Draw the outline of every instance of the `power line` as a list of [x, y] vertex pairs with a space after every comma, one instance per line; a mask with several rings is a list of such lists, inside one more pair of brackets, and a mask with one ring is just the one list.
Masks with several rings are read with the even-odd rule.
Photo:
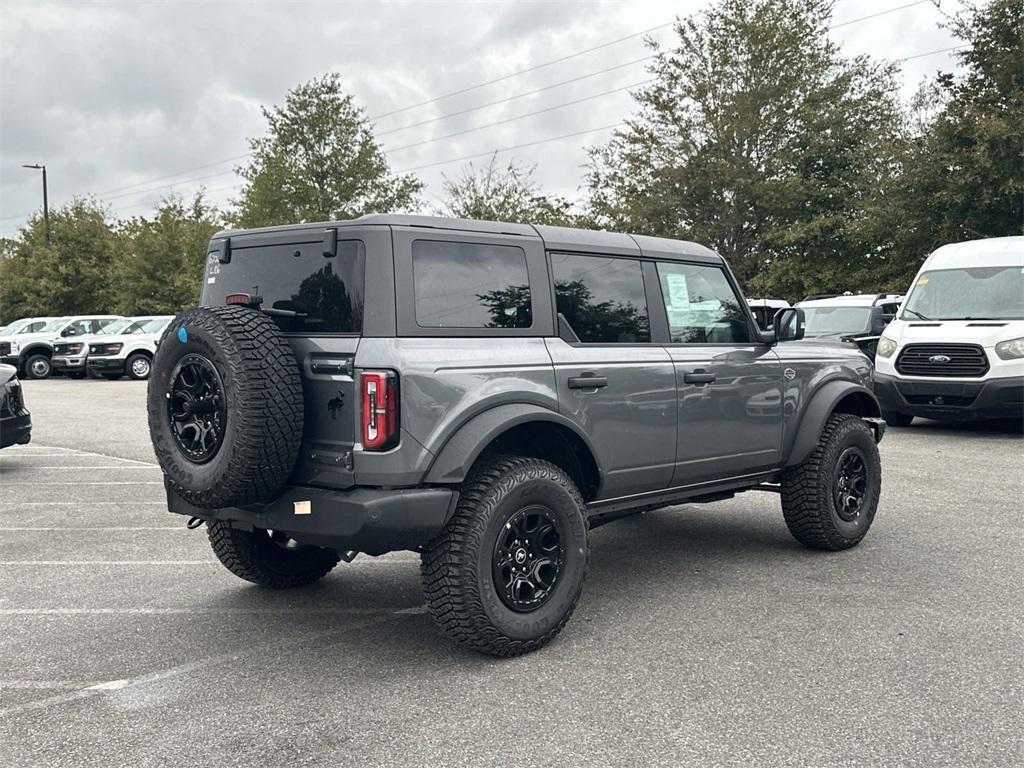
[[397, 152], [421, 146], [438, 141], [505, 124], [511, 122], [564, 108], [612, 94], [625, 91], [653, 82], [654, 78], [605, 91], [585, 97], [508, 118], [479, 126], [474, 127], [386, 150], [388, 152]]
[[524, 92], [508, 97], [458, 111], [449, 113], [415, 123], [375, 133], [377, 138], [412, 128], [418, 127], [442, 120], [470, 113], [475, 111], [546, 91], [565, 85], [577, 82], [653, 59], [655, 55], [644, 57], [552, 84], [533, 90]]
[[450, 97], [466, 93], [516, 77], [599, 50], [606, 48], [624, 41], [636, 38], [673, 25], [675, 20], [667, 23], [659, 25], [586, 49], [555, 59], [515, 71], [506, 75], [468, 87], [453, 91], [407, 106], [374, 116], [370, 119], [379, 119], [420, 107], [425, 106]]

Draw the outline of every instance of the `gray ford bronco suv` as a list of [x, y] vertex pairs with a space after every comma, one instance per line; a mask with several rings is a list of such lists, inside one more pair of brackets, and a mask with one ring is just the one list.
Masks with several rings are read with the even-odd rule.
[[395, 215], [371, 215], [348, 221], [219, 232], [210, 241], [199, 307], [181, 313], [164, 331], [154, 359], [147, 400], [151, 438], [165, 478], [169, 510], [206, 523], [214, 554], [238, 577], [272, 589], [311, 584], [358, 553], [419, 552], [427, 606], [444, 632], [462, 645], [500, 657], [538, 649], [557, 635], [575, 609], [587, 570], [589, 529], [619, 517], [671, 505], [716, 501], [753, 488], [779, 492], [784, 519], [795, 539], [812, 548], [841, 551], [863, 539], [875, 515], [881, 480], [878, 449], [884, 426], [871, 386], [872, 363], [852, 346], [795, 343], [803, 333], [799, 309], [780, 309], [770, 334], [759, 330], [728, 266], [718, 254], [696, 243], [567, 228]]

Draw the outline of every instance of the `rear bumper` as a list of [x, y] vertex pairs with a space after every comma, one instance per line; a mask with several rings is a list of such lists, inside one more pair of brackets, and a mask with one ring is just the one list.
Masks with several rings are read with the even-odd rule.
[[876, 372], [874, 390], [883, 410], [938, 420], [969, 420], [1015, 418], [1024, 418], [1024, 377], [995, 378], [983, 381], [927, 380], [910, 380]]
[[92, 357], [90, 356], [87, 361], [87, 369], [99, 373], [119, 373], [123, 374], [125, 370], [125, 358], [103, 357]]
[[289, 486], [273, 501], [243, 508], [203, 509], [191, 505], [167, 486], [168, 507], [171, 512], [211, 520], [229, 521], [241, 527], [253, 527], [284, 532], [299, 542], [334, 548], [343, 551], [358, 551], [373, 555], [398, 550], [414, 549], [425, 545], [441, 531], [453, 512], [459, 496], [454, 490], [443, 488], [422, 488], [387, 490], [375, 488], [360, 488], [338, 491], [302, 486]]
[[32, 425], [30, 413], [26, 411], [12, 417], [0, 418], [0, 449], [17, 444], [26, 444], [30, 442]]

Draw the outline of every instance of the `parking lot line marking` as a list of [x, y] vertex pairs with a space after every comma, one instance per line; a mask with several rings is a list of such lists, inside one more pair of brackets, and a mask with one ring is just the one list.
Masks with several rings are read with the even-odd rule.
[[11, 468], [16, 466], [23, 469], [40, 470], [74, 470], [78, 469], [115, 470], [141, 470], [150, 471], [159, 470], [158, 466], [136, 465], [123, 466], [121, 465], [63, 465], [41, 466], [29, 464], [16, 464], [6, 463], [0, 460], [0, 470], [6, 467]]
[[8, 681], [0, 680], [0, 690], [4, 689], [27, 690], [50, 690], [54, 689], [77, 690], [89, 686], [89, 687], [104, 684], [96, 681], [47, 680], [10, 680]]
[[386, 615], [392, 613], [399, 615], [410, 615], [424, 613], [428, 610], [424, 604], [391, 611], [374, 608], [323, 608], [314, 606], [307, 608], [209, 608], [134, 607], [126, 608], [12, 608], [0, 609], [0, 616], [69, 616], [148, 615], [245, 616], [274, 615], [290, 616], [295, 615], [345, 615], [368, 616]]
[[[155, 485], [164, 485], [163, 481], [94, 481], [86, 482], [64, 481], [46, 481], [44, 485], [51, 486], [59, 485], [62, 486], [114, 486]], [[3, 486], [8, 487], [20, 486], [19, 487], [31, 486], [39, 487], [40, 482], [5, 482]]]
[[0, 718], [8, 717], [30, 711], [48, 708], [55, 705], [66, 704], [100, 695], [109, 690], [140, 686], [191, 673], [209, 667], [240, 660], [245, 656], [266, 651], [280, 652], [312, 642], [317, 642], [339, 636], [356, 629], [361, 629], [409, 614], [392, 611], [378, 617], [367, 618], [361, 621], [347, 622], [345, 626], [322, 632], [307, 633], [288, 639], [269, 642], [208, 657], [132, 678], [119, 680], [47, 697], [1, 709]]
[[110, 459], [155, 467], [160, 466], [156, 463], [122, 457], [103, 453], [88, 451], [60, 446], [46, 446], [40, 445], [36, 447], [48, 449], [49, 450], [60, 451], [65, 452], [57, 455], [65, 455], [68, 453], [86, 456], [98, 456]]
[[[220, 565], [219, 560], [185, 560], [181, 561], [169, 560], [69, 560], [27, 560], [25, 561], [0, 561], [0, 566], [67, 566], [76, 567], [100, 565], [105, 566], [151, 566], [196, 565]], [[388, 558], [386, 559], [364, 559], [360, 563], [379, 565], [414, 564], [420, 561], [414, 558]]]
[[5, 511], [15, 511], [25, 506], [108, 506], [131, 505], [147, 505], [166, 506], [166, 501], [155, 501], [116, 500], [112, 501], [84, 501], [80, 502], [72, 501], [49, 501], [41, 502], [37, 501], [19, 502], [15, 504], [0, 504], [0, 512]]
[[139, 531], [181, 531], [188, 532], [187, 527], [183, 526], [140, 526], [136, 527], [122, 526], [69, 526], [47, 527], [0, 527], [0, 532], [47, 532], [70, 531], [116, 531], [120, 532]]

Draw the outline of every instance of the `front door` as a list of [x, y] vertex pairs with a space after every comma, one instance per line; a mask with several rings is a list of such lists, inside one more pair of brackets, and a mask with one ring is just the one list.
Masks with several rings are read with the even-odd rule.
[[589, 255], [552, 253], [550, 257], [557, 308], [579, 340], [550, 339], [546, 341], [554, 366], [560, 411], [575, 422], [588, 435], [602, 465], [604, 478], [600, 496], [605, 499], [667, 488], [675, 465], [677, 416], [675, 368], [663, 345], [652, 343], [647, 298], [639, 259]]
[[716, 265], [661, 261], [657, 263], [658, 280], [668, 323], [669, 342], [665, 347], [674, 364], [678, 396], [677, 462], [671, 483], [675, 487], [750, 474], [775, 467], [780, 461], [783, 417], [782, 400], [783, 369], [772, 347], [761, 342], [747, 307], [722, 267]]

